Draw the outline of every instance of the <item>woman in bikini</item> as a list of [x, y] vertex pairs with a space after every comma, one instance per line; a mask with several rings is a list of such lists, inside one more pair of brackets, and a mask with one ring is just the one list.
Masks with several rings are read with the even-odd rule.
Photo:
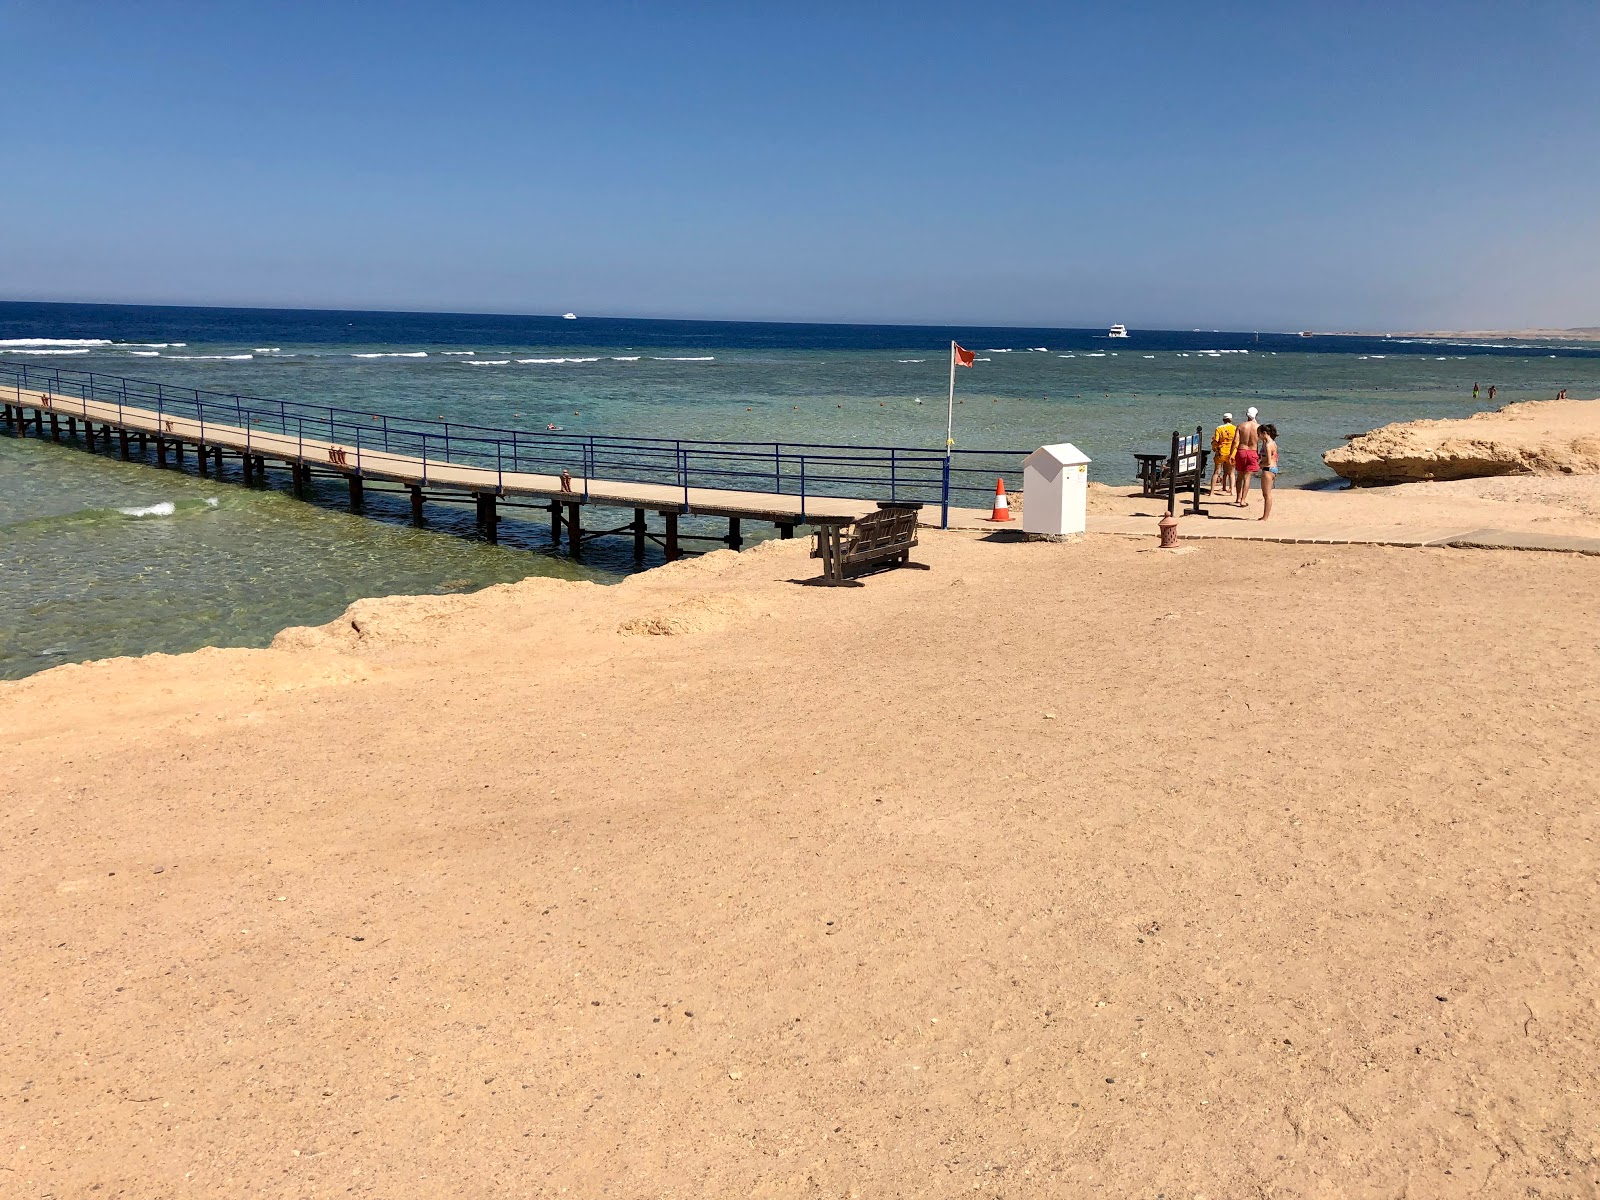
[[1278, 449], [1276, 441], [1277, 431], [1274, 424], [1269, 423], [1261, 425], [1259, 430], [1260, 452], [1260, 484], [1263, 497], [1263, 512], [1259, 520], [1267, 520], [1271, 514], [1274, 488], [1278, 471]]

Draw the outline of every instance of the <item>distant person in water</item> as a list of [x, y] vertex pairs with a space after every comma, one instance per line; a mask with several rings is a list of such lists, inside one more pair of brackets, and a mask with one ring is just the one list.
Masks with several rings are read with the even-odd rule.
[[1271, 515], [1274, 489], [1278, 472], [1278, 448], [1276, 440], [1277, 434], [1275, 424], [1268, 423], [1260, 426], [1259, 435], [1261, 470], [1260, 484], [1263, 497], [1263, 512], [1259, 520], [1267, 520]]
[[1473, 386], [1472, 395], [1475, 400], [1479, 398], [1479, 385], [1476, 381]]
[[1246, 508], [1251, 476], [1259, 469], [1260, 463], [1258, 452], [1260, 427], [1257, 421], [1257, 409], [1251, 406], [1247, 411], [1247, 419], [1238, 429], [1238, 441], [1234, 456], [1235, 496], [1235, 506]]
[[1231, 413], [1223, 413], [1223, 423], [1216, 428], [1211, 439], [1211, 444], [1214, 466], [1208, 494], [1216, 494], [1219, 477], [1224, 493], [1232, 491], [1233, 460], [1238, 432]]
[[1561, 400], [1566, 400], [1567, 396], [1566, 389], [1562, 388], [1558, 393], [1556, 399]]
[[1490, 402], [1493, 402], [1496, 396], [1497, 389], [1495, 385], [1490, 385], [1488, 392], [1488, 398]]

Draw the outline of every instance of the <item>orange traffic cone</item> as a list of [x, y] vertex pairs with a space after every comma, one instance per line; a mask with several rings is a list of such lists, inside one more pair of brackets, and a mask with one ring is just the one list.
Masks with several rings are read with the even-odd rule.
[[997, 522], [1007, 521], [1011, 520], [1008, 500], [1003, 479], [998, 477], [991, 520]]

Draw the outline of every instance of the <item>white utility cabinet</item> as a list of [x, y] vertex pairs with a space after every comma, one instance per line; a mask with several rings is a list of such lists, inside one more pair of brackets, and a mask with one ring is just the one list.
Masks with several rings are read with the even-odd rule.
[[1040, 447], [1024, 460], [1024, 478], [1022, 522], [1024, 532], [1049, 536], [1066, 536], [1085, 533], [1086, 524], [1087, 486], [1087, 466], [1092, 461], [1071, 443]]

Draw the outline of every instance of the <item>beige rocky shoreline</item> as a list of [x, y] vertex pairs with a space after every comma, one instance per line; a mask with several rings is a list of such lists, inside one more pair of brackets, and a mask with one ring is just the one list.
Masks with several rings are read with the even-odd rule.
[[1577, 475], [1600, 477], [1600, 400], [1553, 400], [1516, 403], [1456, 420], [1421, 420], [1387, 425], [1358, 437], [1322, 455], [1324, 462], [1340, 476], [1360, 485], [1380, 485], [1425, 480], [1452, 480], [1513, 475]]

